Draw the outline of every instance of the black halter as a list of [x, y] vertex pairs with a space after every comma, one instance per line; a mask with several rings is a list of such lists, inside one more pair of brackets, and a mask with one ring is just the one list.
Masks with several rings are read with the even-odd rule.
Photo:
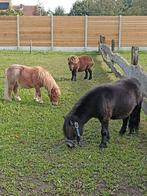
[[77, 136], [80, 137], [81, 136], [80, 133], [79, 126], [78, 122], [74, 122], [74, 126], [76, 130]]
[[70, 120], [71, 125], [75, 128], [77, 138], [77, 142], [79, 145], [81, 135], [80, 134], [79, 123], [75, 121], [76, 122], [74, 122]]

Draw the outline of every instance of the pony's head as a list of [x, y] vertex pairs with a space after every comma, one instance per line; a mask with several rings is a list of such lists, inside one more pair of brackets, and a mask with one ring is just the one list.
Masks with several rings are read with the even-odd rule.
[[65, 138], [66, 145], [71, 148], [75, 147], [75, 141], [76, 139], [78, 144], [79, 144], [81, 135], [80, 136], [81, 130], [79, 129], [81, 129], [79, 125], [79, 122], [74, 119], [70, 118], [65, 118], [64, 124], [63, 126], [63, 130]]
[[41, 67], [36, 67], [38, 68], [38, 72], [39, 78], [41, 82], [42, 85], [47, 89], [49, 98], [52, 104], [54, 105], [58, 105], [59, 97], [61, 94], [61, 93], [60, 89], [55, 80], [52, 76], [48, 71]]
[[70, 71], [73, 71], [77, 66], [79, 62], [79, 58], [77, 56], [73, 55], [69, 57], [68, 58], [68, 64]]
[[59, 88], [55, 87], [53, 87], [50, 92], [49, 95], [50, 100], [53, 105], [58, 105], [60, 94], [61, 96], [61, 92]]

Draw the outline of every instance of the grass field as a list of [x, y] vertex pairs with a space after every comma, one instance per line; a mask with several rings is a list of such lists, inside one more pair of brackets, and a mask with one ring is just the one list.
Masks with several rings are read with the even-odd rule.
[[[84, 132], [81, 143], [82, 147], [77, 147], [71, 150], [65, 146], [63, 132], [63, 117], [71, 108], [76, 101], [86, 92], [90, 89], [100, 84], [116, 80], [115, 76], [112, 74], [103, 62], [101, 56], [94, 52], [88, 53], [94, 58], [95, 64], [93, 72], [93, 80], [89, 81], [83, 80], [84, 74], [79, 72], [77, 82], [70, 82], [71, 75], [67, 66], [67, 57], [72, 53], [54, 52], [34, 52], [30, 54], [27, 52], [22, 52], [0, 51], [0, 145], [0, 195], [27, 195], [31, 196], [36, 195], [72, 195], [95, 195], [136, 196], [147, 195], [147, 117], [142, 111], [139, 135], [119, 137], [118, 132], [121, 121], [110, 121], [110, 133], [111, 139], [107, 149], [100, 151], [98, 147], [101, 138], [100, 131], [100, 124], [97, 119], [92, 119], [85, 125]], [[20, 90], [21, 102], [13, 101], [10, 103], [3, 100], [4, 81], [4, 71], [9, 65], [14, 63], [18, 63], [31, 66], [40, 65], [49, 70], [56, 80], [61, 89], [62, 95], [58, 106], [52, 106], [48, 99], [46, 89], [42, 89], [44, 104], [39, 104], [33, 101], [34, 90]], [[147, 70], [147, 52], [141, 52], [140, 63], [145, 70]], [[120, 53], [129, 60], [131, 55], [127, 52]]]

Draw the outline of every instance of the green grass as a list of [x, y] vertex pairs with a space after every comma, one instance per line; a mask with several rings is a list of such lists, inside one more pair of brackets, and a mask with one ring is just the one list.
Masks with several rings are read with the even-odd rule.
[[[107, 149], [100, 151], [98, 147], [101, 138], [100, 131], [100, 124], [97, 119], [92, 119], [85, 125], [84, 132], [81, 143], [82, 147], [77, 147], [71, 150], [65, 146], [63, 132], [62, 128], [64, 119], [63, 118], [77, 100], [86, 92], [90, 89], [99, 84], [116, 80], [114, 74], [108, 72], [109, 70], [103, 62], [101, 57], [95, 52], [87, 53], [94, 57], [95, 65], [93, 72], [93, 80], [89, 81], [83, 81], [84, 73], [79, 73], [77, 82], [70, 82], [71, 74], [68, 69], [67, 62], [67, 57], [72, 53], [58, 52], [34, 52], [31, 54], [24, 52], [0, 51], [0, 147], [0, 195], [67, 195], [102, 195], [106, 196], [111, 195], [147, 195], [146, 189], [147, 185], [147, 134], [146, 130], [147, 124], [147, 117], [142, 111], [140, 130], [138, 136], [129, 136], [119, 137], [118, 132], [121, 121], [110, 121], [110, 133], [111, 139]], [[62, 95], [60, 100], [60, 104], [56, 107], [51, 105], [48, 99], [45, 89], [42, 89], [44, 104], [34, 103], [33, 98], [34, 90], [20, 90], [21, 102], [14, 101], [10, 103], [3, 100], [3, 95], [4, 85], [3, 83], [4, 71], [11, 63], [18, 63], [32, 66], [36, 65], [40, 65], [48, 69], [55, 78], [61, 89]], [[142, 52], [142, 64], [147, 70], [147, 53]], [[127, 59], [131, 55], [127, 52], [120, 53]]]

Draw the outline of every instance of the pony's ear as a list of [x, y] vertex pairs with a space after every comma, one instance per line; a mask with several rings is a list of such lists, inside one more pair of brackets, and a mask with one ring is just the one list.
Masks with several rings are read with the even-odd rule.
[[72, 62], [75, 64], [78, 64], [79, 60], [78, 56], [73, 56]]
[[67, 62], [72, 62], [72, 61], [74, 57], [72, 54], [71, 56], [69, 56], [67, 60], [69, 61]]

